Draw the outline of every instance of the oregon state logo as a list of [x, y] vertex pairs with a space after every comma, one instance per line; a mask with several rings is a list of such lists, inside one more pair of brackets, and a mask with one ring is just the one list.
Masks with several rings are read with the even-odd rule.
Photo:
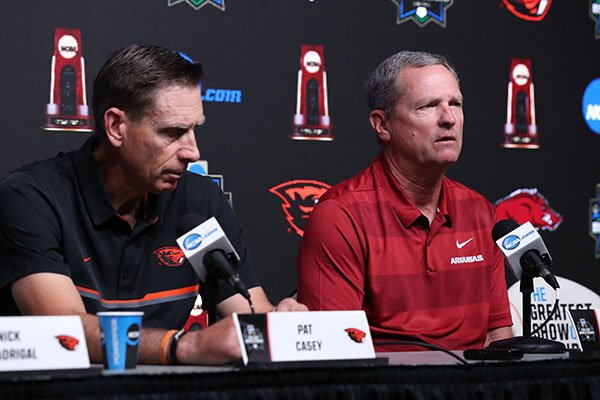
[[553, 0], [503, 0], [504, 4], [511, 13], [519, 18], [530, 21], [540, 21], [545, 18], [551, 5]]
[[184, 264], [185, 258], [183, 251], [179, 247], [173, 246], [164, 246], [154, 250], [153, 253], [158, 259], [160, 264], [170, 267], [179, 267]]
[[79, 343], [79, 340], [73, 337], [66, 335], [59, 335], [55, 337], [57, 338], [59, 342], [62, 347], [70, 351], [74, 351], [76, 347]]
[[362, 330], [355, 328], [348, 328], [344, 330], [352, 340], [358, 343], [362, 343], [366, 335]]
[[290, 225], [299, 236], [303, 236], [305, 225], [312, 211], [320, 198], [331, 186], [325, 183], [314, 180], [292, 180], [277, 185], [269, 189], [269, 191], [279, 197], [283, 202], [281, 206]]
[[546, 198], [536, 188], [531, 189], [518, 189], [495, 203], [497, 213], [499, 220], [506, 219], [511, 219], [515, 221], [520, 225], [529, 221], [538, 230], [542, 230], [555, 231], [563, 220], [563, 216], [553, 209]]

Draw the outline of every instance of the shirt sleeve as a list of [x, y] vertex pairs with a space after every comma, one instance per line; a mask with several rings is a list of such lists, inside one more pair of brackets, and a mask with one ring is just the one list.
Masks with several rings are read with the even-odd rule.
[[335, 200], [328, 200], [318, 204], [311, 214], [301, 244], [298, 257], [298, 300], [312, 310], [361, 310], [365, 293], [365, 260], [363, 235], [351, 213]]
[[34, 176], [26, 172], [15, 172], [8, 176], [0, 185], [0, 287], [4, 287], [29, 274], [43, 272], [59, 273], [68, 276], [70, 272], [68, 265], [65, 263], [60, 244], [61, 232], [60, 225], [56, 216], [57, 210], [52, 204], [51, 194], [43, 190], [43, 184], [37, 181]]

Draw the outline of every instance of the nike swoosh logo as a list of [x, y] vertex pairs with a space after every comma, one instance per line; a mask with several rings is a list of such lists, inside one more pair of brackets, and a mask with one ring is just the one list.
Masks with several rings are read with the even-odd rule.
[[460, 244], [457, 239], [456, 243], [456, 247], [459, 249], [463, 248], [466, 245], [474, 239], [472, 238], [469, 239], [461, 243]]
[[83, 258], [84, 263], [86, 263], [92, 259], [92, 257], [87, 257]]

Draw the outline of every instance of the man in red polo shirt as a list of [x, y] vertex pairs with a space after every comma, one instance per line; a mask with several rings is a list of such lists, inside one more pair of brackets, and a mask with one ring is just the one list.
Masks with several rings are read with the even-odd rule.
[[[332, 188], [324, 195], [312, 213], [303, 238], [298, 259], [298, 300], [313, 310], [365, 309], [375, 343], [416, 340], [450, 349], [482, 348], [491, 341], [512, 336], [502, 254], [492, 241], [491, 231], [496, 219], [494, 207], [480, 194], [444, 176], [447, 168], [458, 160], [462, 145], [463, 123], [462, 97], [456, 72], [444, 57], [427, 53], [403, 51], [385, 60], [370, 76], [366, 85], [367, 99], [371, 110], [370, 122], [381, 145], [380, 153], [371, 165], [354, 177]], [[417, 347], [376, 345], [376, 350], [417, 350]]]

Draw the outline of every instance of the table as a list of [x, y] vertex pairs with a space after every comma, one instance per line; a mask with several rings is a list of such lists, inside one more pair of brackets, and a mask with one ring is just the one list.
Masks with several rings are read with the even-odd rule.
[[450, 399], [600, 399], [600, 359], [578, 359], [558, 358], [533, 361], [495, 362], [460, 365], [451, 357], [433, 352], [388, 353], [393, 365], [374, 366], [358, 365], [349, 366], [342, 364], [329, 366], [253, 369], [230, 366], [220, 367], [189, 367], [141, 366], [127, 373], [50, 379], [20, 379], [0, 382], [0, 398], [5, 399], [38, 398], [43, 399], [254, 399]]

